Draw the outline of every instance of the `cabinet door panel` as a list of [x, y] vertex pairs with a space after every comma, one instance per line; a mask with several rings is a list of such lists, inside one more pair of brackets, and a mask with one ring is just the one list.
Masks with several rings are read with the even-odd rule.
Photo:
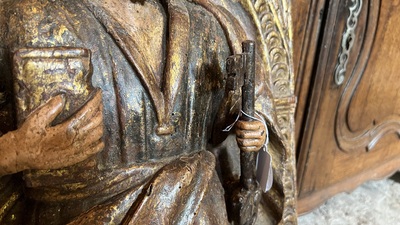
[[400, 143], [399, 139], [400, 127], [400, 37], [400, 10], [399, 1], [361, 0], [342, 0], [340, 1], [330, 1], [323, 39], [320, 48], [310, 102], [307, 120], [302, 141], [300, 145], [301, 149], [298, 163], [299, 181], [299, 212], [304, 212], [313, 208], [338, 192], [350, 190], [369, 179], [381, 178], [389, 175], [400, 168]]
[[379, 124], [388, 123], [392, 121], [396, 123], [400, 122], [400, 90], [398, 89], [400, 80], [400, 38], [399, 40], [400, 31], [398, 27], [400, 19], [400, 14], [395, 12], [400, 12], [399, 5], [387, 4], [382, 5], [381, 11], [390, 17], [385, 16], [386, 21], [381, 20], [377, 30], [377, 34], [373, 48], [365, 70], [360, 81], [357, 86], [351, 102], [348, 107], [349, 111], [347, 118], [350, 129], [355, 132], [364, 130], [370, 126], [375, 127]]

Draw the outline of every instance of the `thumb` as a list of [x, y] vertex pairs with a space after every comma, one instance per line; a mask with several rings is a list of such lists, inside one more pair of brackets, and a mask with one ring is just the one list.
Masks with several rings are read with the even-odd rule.
[[65, 100], [63, 95], [58, 95], [56, 96], [51, 98], [44, 104], [34, 111], [38, 119], [43, 122], [46, 126], [52, 122], [60, 113], [64, 107], [65, 103]]

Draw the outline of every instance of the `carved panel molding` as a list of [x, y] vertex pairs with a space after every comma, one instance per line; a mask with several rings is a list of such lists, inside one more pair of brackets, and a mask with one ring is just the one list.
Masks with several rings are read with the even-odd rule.
[[366, 30], [360, 46], [362, 46], [361, 51], [356, 61], [354, 68], [347, 68], [346, 74], [351, 74], [346, 84], [346, 87], [343, 92], [337, 109], [335, 123], [335, 134], [337, 142], [341, 150], [345, 152], [349, 152], [364, 148], [368, 151], [372, 150], [379, 140], [384, 136], [391, 133], [396, 133], [400, 135], [400, 117], [393, 116], [384, 120], [379, 123], [374, 123], [368, 127], [359, 131], [352, 131], [350, 128], [348, 116], [351, 102], [359, 83], [363, 76], [364, 71], [368, 62], [372, 49], [379, 46], [374, 46], [378, 26], [380, 9], [380, 0], [372, 0], [364, 2], [365, 9], [368, 13], [367, 17]]

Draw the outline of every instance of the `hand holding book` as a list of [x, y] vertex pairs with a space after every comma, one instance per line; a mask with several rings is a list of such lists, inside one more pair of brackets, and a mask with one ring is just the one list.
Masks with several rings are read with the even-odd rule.
[[84, 160], [103, 149], [105, 144], [102, 142], [103, 128], [103, 118], [101, 98], [101, 91], [97, 91], [93, 98], [81, 109], [75, 114], [67, 120], [55, 126], [51, 126], [52, 121], [57, 117], [63, 109], [65, 102], [64, 98], [60, 95], [53, 97], [30, 114], [20, 128], [15, 131], [10, 132], [0, 138], [0, 150], [1, 154], [6, 156], [4, 162], [0, 160], [0, 175], [18, 172], [27, 169], [54, 169], [69, 166]]

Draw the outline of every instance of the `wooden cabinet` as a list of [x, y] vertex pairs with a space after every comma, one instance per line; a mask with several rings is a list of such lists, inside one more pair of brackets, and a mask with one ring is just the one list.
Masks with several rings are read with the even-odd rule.
[[299, 103], [296, 113], [298, 160], [298, 212], [303, 213], [309, 211], [337, 193], [351, 190], [367, 180], [385, 178], [400, 168], [400, 26], [400, 1], [366, 0], [320, 0], [294, 3], [294, 11], [298, 10], [305, 13], [294, 13], [294, 47], [296, 80]]

